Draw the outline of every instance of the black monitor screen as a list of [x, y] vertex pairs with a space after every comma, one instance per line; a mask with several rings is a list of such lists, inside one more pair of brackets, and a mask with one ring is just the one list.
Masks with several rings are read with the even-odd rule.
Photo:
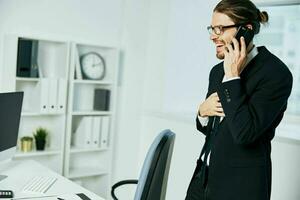
[[20, 118], [22, 105], [23, 96], [23, 92], [15, 92], [11, 93], [0, 93], [0, 151], [3, 151], [12, 147], [16, 146], [17, 142], [19, 127]]

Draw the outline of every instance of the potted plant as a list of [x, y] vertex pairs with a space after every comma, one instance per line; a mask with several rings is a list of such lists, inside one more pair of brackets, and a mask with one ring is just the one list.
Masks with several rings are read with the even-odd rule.
[[34, 135], [36, 145], [36, 149], [39, 150], [43, 150], [45, 149], [46, 139], [48, 135], [48, 130], [44, 128], [40, 127], [34, 132], [33, 136]]
[[23, 136], [23, 138], [22, 136], [20, 140], [21, 142], [21, 151], [24, 152], [28, 152], [32, 150], [33, 138], [34, 137], [28, 136]]

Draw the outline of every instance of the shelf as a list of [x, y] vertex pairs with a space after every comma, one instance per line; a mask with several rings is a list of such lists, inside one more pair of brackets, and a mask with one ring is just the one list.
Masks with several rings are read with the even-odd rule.
[[77, 148], [73, 147], [70, 152], [71, 153], [78, 153], [93, 152], [106, 151], [109, 149], [107, 148], [84, 148], [86, 149], [81, 148]]
[[106, 115], [104, 116], [109, 115], [113, 114], [109, 111], [76, 111], [72, 112], [72, 115], [75, 116], [80, 116], [91, 115], [95, 116], [102, 115]]
[[42, 156], [46, 156], [57, 155], [61, 153], [59, 150], [50, 150], [38, 151], [34, 150], [30, 152], [21, 152], [18, 150], [14, 157], [16, 158], [27, 157]]
[[68, 177], [66, 178], [78, 178], [94, 176], [99, 176], [108, 174], [107, 171], [101, 170], [102, 169], [92, 168], [87, 168], [87, 167], [83, 169], [70, 169], [70, 172]]
[[65, 113], [47, 113], [31, 112], [22, 112], [21, 115], [23, 117], [32, 117], [47, 116], [55, 116], [62, 115]]
[[81, 80], [77, 79], [72, 81], [74, 82], [72, 83], [83, 84], [92, 84], [107, 85], [112, 85], [113, 83], [108, 81], [92, 80]]
[[37, 78], [28, 78], [20, 77], [16, 77], [16, 81], [29, 82], [37, 82], [41, 79]]
[[41, 114], [42, 113], [32, 112], [23, 112], [22, 111], [21, 116], [40, 116]]

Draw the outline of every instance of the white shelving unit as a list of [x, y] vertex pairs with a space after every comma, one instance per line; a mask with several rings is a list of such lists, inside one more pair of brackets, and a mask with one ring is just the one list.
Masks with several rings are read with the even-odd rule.
[[[50, 91], [50, 89], [41, 87], [41, 82], [45, 80], [52, 80], [61, 79], [67, 82], [69, 73], [70, 41], [60, 41], [53, 39], [43, 38], [39, 38], [23, 35], [6, 35], [4, 39], [4, 45], [2, 71], [3, 73], [1, 79], [3, 91], [24, 91], [24, 96], [19, 131], [19, 135], [17, 152], [14, 159], [18, 160], [31, 159], [39, 162], [57, 172], [63, 175], [63, 164], [66, 121], [67, 114], [66, 109], [66, 98], [63, 98], [64, 102], [61, 109], [57, 109], [56, 98], [57, 88]], [[22, 77], [17, 75], [18, 51], [18, 46], [20, 41], [38, 41], [38, 46], [37, 57], [39, 72], [39, 77]], [[39, 127], [45, 128], [49, 131], [49, 135], [47, 139], [46, 147], [44, 151], [38, 151], [34, 150], [27, 153], [20, 152], [20, 138], [24, 136], [33, 136], [33, 132]], [[53, 97], [53, 102], [41, 102], [45, 94], [55, 96], [55, 100]], [[42, 103], [49, 107], [48, 111], [42, 110]], [[50, 103], [55, 103], [55, 108], [51, 108]], [[67, 91], [67, 84], [60, 87], [63, 88]], [[34, 141], [33, 143], [33, 148], [35, 149]], [[49, 100], [47, 96], [45, 100]]]
[[[113, 127], [115, 115], [115, 96], [117, 87], [116, 83], [117, 77], [118, 50], [116, 48], [99, 46], [82, 43], [72, 43], [72, 57], [70, 66], [70, 81], [68, 97], [68, 121], [65, 151], [65, 161], [64, 170], [66, 177], [78, 182], [83, 186], [103, 197], [108, 199], [110, 195], [111, 179], [112, 146], [113, 136]], [[80, 79], [77, 75], [77, 69], [75, 65], [79, 63], [76, 54], [80, 56], [89, 52], [96, 52], [104, 58], [106, 63], [106, 74], [102, 80], [92, 80]], [[110, 91], [109, 106], [108, 110], [94, 110], [94, 101], [95, 89], [104, 89]], [[91, 121], [93, 128], [91, 129], [85, 127], [85, 133], [78, 131], [80, 124], [88, 122], [86, 121]], [[76, 137], [85, 140], [90, 140], [90, 143], [82, 146], [78, 145]], [[100, 126], [100, 129], [95, 128]], [[92, 179], [94, 183], [91, 184]]]
[[[109, 199], [109, 195], [111, 184], [111, 172], [113, 136], [115, 120], [115, 105], [117, 89], [117, 83], [118, 49], [113, 47], [108, 47], [85, 43], [81, 43], [65, 40], [59, 40], [21, 35], [7, 35], [4, 39], [3, 74], [1, 78], [4, 84], [3, 91], [24, 91], [24, 96], [19, 133], [19, 141], [22, 136], [32, 136], [33, 131], [39, 127], [43, 127], [50, 131], [45, 151], [33, 151], [25, 153], [18, 150], [14, 158], [15, 160], [30, 159], [35, 160], [105, 198]], [[17, 76], [18, 43], [21, 40], [29, 40], [38, 41], [38, 53], [37, 58], [40, 77], [23, 77]], [[106, 72], [103, 80], [88, 80], [78, 76], [78, 70], [82, 69], [76, 65], [80, 64], [79, 60], [80, 56], [89, 52], [96, 52], [104, 58], [106, 66]], [[108, 109], [94, 109], [94, 103], [95, 90], [109, 90]]]

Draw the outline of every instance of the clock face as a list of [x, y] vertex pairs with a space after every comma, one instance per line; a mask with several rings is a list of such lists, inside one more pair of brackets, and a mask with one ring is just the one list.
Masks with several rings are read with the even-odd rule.
[[87, 79], [95, 79], [99, 80], [103, 78], [104, 78], [105, 72], [105, 62], [103, 58], [98, 53], [94, 52], [92, 52], [82, 55], [80, 60], [81, 62], [81, 66], [83, 73]]

